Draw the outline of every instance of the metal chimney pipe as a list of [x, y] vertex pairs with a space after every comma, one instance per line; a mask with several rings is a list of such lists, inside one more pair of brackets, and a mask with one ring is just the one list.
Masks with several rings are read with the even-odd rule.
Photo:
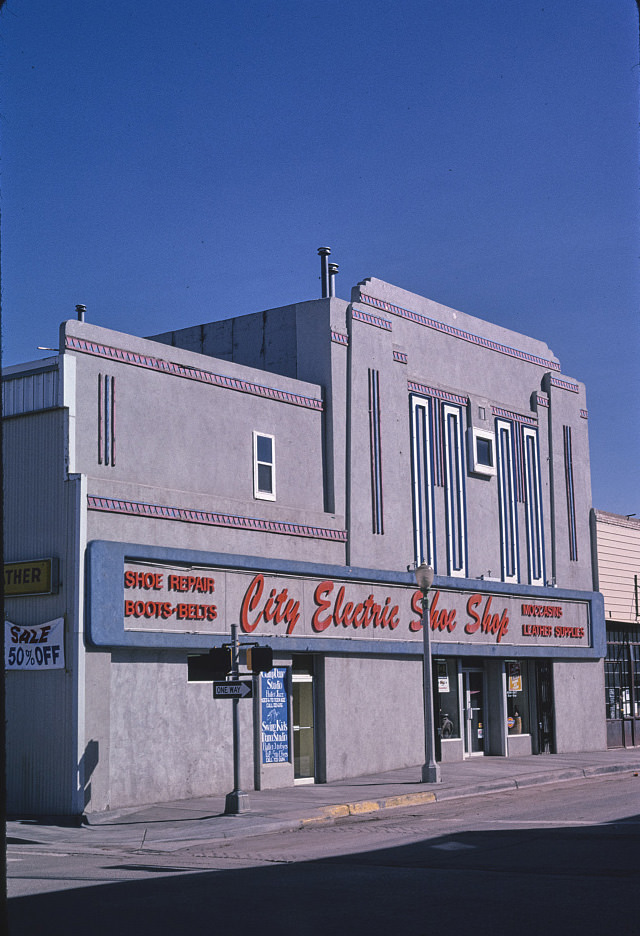
[[76, 304], [75, 309], [76, 309], [77, 317], [78, 321], [84, 322], [85, 318], [86, 306], [83, 304]]
[[335, 276], [338, 274], [339, 266], [337, 263], [328, 263], [329, 281], [329, 297], [335, 297]]
[[332, 250], [329, 247], [321, 247], [317, 249], [321, 259], [321, 271], [322, 293], [322, 298], [326, 298], [329, 297], [329, 281], [328, 258]]

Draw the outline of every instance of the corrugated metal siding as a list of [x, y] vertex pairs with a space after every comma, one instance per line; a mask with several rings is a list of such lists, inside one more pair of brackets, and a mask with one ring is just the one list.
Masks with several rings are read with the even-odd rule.
[[638, 604], [640, 597], [635, 591], [640, 588], [635, 579], [640, 583], [640, 521], [607, 515], [597, 512], [597, 528], [598, 566], [600, 590], [604, 597], [606, 620], [627, 623], [636, 623], [640, 618], [638, 614]]
[[7, 672], [6, 696], [7, 706], [7, 809], [9, 814], [70, 814], [73, 810], [72, 794], [76, 783], [77, 757], [75, 746], [75, 701], [70, 609], [73, 603], [68, 549], [70, 520], [69, 487], [64, 474], [64, 411], [56, 410], [6, 422], [4, 427], [5, 483], [4, 525], [5, 562], [53, 556], [60, 559], [61, 587], [57, 595], [6, 599], [5, 610], [7, 619], [21, 625], [34, 625], [65, 616], [65, 669], [46, 672]]
[[60, 382], [58, 366], [47, 369], [15, 376], [2, 378], [2, 416], [7, 417], [57, 407], [60, 403]]

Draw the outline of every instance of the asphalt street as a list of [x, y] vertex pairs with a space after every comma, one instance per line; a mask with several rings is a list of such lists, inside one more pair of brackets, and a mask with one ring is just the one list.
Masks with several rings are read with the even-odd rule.
[[71, 845], [69, 834], [36, 843], [34, 827], [26, 838], [11, 836], [9, 846], [10, 933], [58, 935], [87, 930], [96, 936], [114, 932], [128, 936], [143, 930], [157, 934], [238, 932], [257, 927], [261, 934], [322, 934], [350, 929], [375, 936], [399, 930], [417, 936], [438, 931], [547, 936], [595, 933], [634, 936], [639, 931], [637, 901], [640, 818], [640, 778], [634, 770], [579, 780], [373, 812], [275, 833], [187, 844], [169, 851], [146, 844]]

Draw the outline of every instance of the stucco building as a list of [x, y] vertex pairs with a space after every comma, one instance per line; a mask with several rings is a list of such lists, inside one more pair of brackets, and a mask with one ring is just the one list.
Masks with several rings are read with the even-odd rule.
[[12, 582], [6, 604], [9, 811], [75, 814], [232, 789], [231, 706], [229, 699], [213, 699], [211, 683], [188, 681], [187, 654], [227, 644], [234, 623], [244, 644], [254, 641], [274, 648], [274, 670], [254, 678], [253, 698], [240, 701], [244, 789], [329, 780], [423, 762], [420, 596], [409, 565], [425, 560], [436, 569], [430, 611], [439, 751], [442, 761], [481, 755], [515, 756], [606, 748], [603, 671], [605, 635], [602, 599], [593, 589], [590, 521], [591, 500], [585, 387], [564, 373], [546, 344], [451, 309], [374, 278], [356, 285], [348, 302], [332, 296], [142, 339], [77, 320], [62, 323], [58, 356], [7, 370], [3, 379], [5, 427], [5, 579]]

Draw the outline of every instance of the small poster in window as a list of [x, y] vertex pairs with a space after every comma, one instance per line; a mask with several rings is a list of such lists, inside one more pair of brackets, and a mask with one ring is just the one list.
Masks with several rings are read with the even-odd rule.
[[508, 662], [508, 677], [509, 681], [508, 690], [510, 692], [518, 692], [522, 691], [522, 679], [520, 666], [520, 662]]
[[437, 662], [438, 692], [441, 693], [447, 693], [450, 691], [448, 671], [446, 662]]

